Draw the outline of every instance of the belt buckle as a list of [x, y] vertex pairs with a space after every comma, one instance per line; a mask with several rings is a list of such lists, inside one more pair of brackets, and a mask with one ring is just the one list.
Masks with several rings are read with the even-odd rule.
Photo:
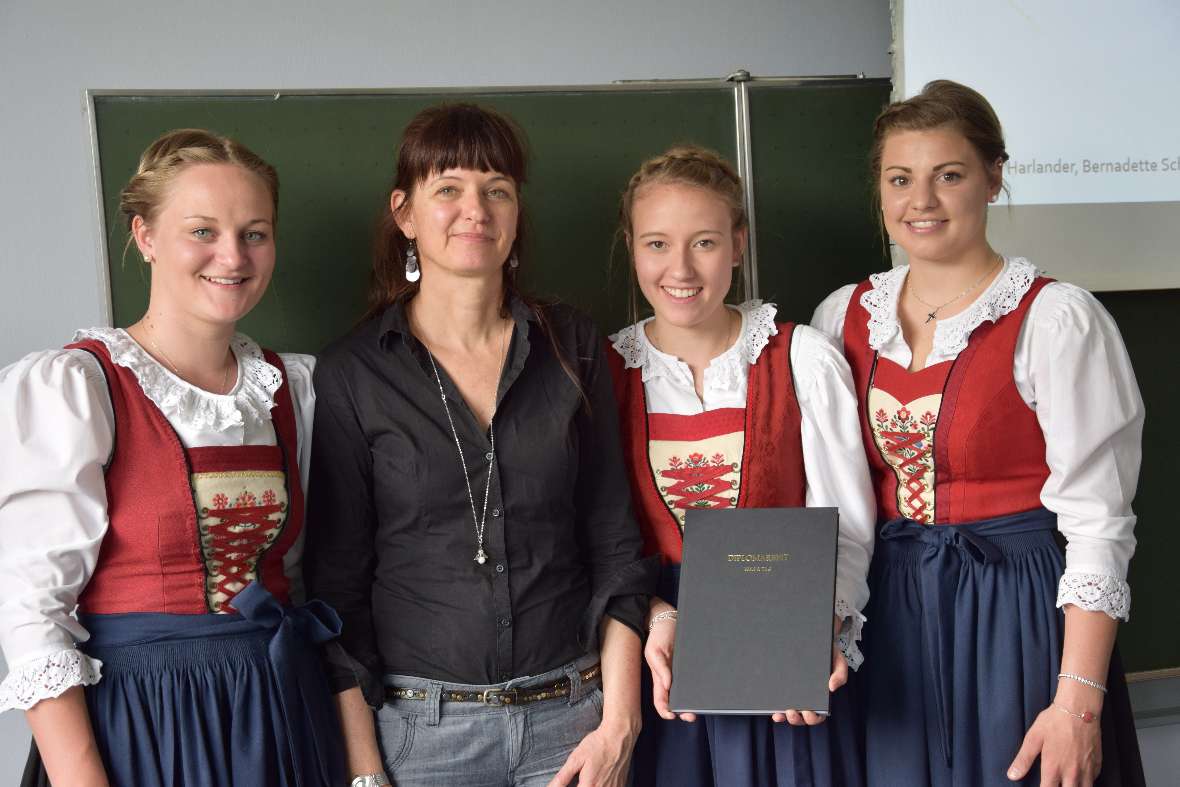
[[482, 692], [480, 698], [483, 703], [492, 706], [511, 705], [517, 703], [517, 689], [489, 689]]

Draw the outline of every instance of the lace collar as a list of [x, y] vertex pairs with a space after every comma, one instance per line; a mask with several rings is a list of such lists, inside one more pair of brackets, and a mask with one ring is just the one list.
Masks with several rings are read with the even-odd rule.
[[[971, 333], [985, 321], [994, 322], [1015, 309], [1037, 276], [1037, 269], [1026, 258], [1005, 258], [1004, 269], [980, 296], [964, 312], [936, 323], [931, 355], [954, 357], [966, 347]], [[869, 277], [873, 287], [862, 294], [860, 304], [868, 311], [869, 344], [875, 350], [879, 350], [900, 335], [901, 330], [897, 315], [897, 305], [909, 268], [907, 264], [885, 272], [875, 273]]]
[[[742, 319], [738, 340], [724, 352], [712, 360], [705, 372], [707, 383], [710, 387], [734, 390], [746, 379], [746, 367], [755, 363], [772, 335], [778, 332], [774, 319], [777, 310], [775, 305], [751, 299], [735, 307]], [[646, 382], [657, 377], [667, 377], [689, 387], [693, 387], [692, 375], [687, 365], [677, 358], [654, 347], [647, 338], [645, 326], [652, 318], [648, 318], [619, 331], [612, 339], [612, 347], [623, 357], [626, 368], [640, 368], [642, 380]]]
[[77, 331], [73, 341], [95, 339], [105, 345], [114, 363], [131, 371], [144, 392], [169, 420], [177, 421], [193, 428], [221, 432], [233, 427], [259, 425], [270, 420], [269, 411], [276, 405], [273, 396], [282, 383], [282, 375], [277, 368], [266, 361], [259, 346], [244, 334], [235, 334], [231, 341], [231, 348], [238, 362], [238, 380], [233, 389], [225, 395], [214, 394], [192, 385], [176, 376], [150, 356], [125, 330], [116, 328], [95, 328]]

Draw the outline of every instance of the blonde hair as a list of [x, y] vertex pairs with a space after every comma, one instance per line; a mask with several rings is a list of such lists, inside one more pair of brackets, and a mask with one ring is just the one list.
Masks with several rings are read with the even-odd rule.
[[273, 167], [259, 156], [235, 140], [203, 129], [186, 128], [169, 131], [152, 142], [141, 156], [136, 172], [121, 191], [119, 209], [129, 231], [135, 217], [139, 216], [149, 223], [154, 219], [166, 198], [168, 189], [177, 176], [188, 167], [195, 164], [233, 164], [261, 177], [270, 193], [274, 210], [273, 220], [277, 223], [279, 182], [277, 173]]
[[[681, 185], [703, 189], [721, 199], [728, 208], [731, 216], [731, 229], [735, 232], [748, 226], [742, 182], [734, 167], [716, 151], [693, 144], [678, 144], [659, 155], [645, 160], [630, 179], [621, 197], [616, 245], [621, 236], [627, 247], [628, 256], [632, 255], [631, 243], [633, 238], [632, 215], [634, 204], [646, 188], [659, 185]], [[639, 309], [638, 283], [633, 264], [627, 266], [630, 272], [629, 312], [632, 324], [638, 321]]]
[[703, 189], [719, 197], [730, 209], [733, 231], [746, 227], [747, 221], [741, 180], [733, 166], [716, 152], [697, 145], [683, 144], [672, 147], [662, 154], [645, 160], [631, 178], [622, 195], [620, 207], [620, 229], [629, 242], [632, 235], [631, 215], [634, 203], [643, 189], [655, 185], [686, 185]]

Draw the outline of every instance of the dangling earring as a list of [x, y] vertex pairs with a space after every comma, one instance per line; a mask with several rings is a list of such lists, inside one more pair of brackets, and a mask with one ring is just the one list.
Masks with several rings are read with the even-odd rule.
[[144, 262], [149, 265], [154, 264], [155, 260], [154, 259], [151, 255], [145, 255], [144, 258]]
[[508, 267], [514, 271], [519, 268], [519, 261], [517, 256], [514, 251], [510, 256], [508, 260]]
[[421, 277], [421, 273], [418, 261], [415, 241], [412, 239], [408, 239], [408, 246], [405, 253], [405, 277], [408, 282], [413, 283], [418, 281]]

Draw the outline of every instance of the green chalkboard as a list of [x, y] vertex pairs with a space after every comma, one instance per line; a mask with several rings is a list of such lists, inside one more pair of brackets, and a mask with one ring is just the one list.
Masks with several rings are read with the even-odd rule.
[[[523, 196], [529, 219], [524, 279], [531, 292], [556, 296], [591, 312], [605, 333], [629, 321], [626, 254], [613, 243], [618, 195], [639, 162], [676, 142], [692, 141], [737, 157], [734, 92], [723, 84], [673, 88], [656, 86], [456, 92], [258, 96], [94, 95], [93, 100], [114, 324], [127, 325], [140, 317], [147, 302], [147, 275], [135, 253], [122, 254], [127, 236], [116, 217], [117, 193], [134, 169], [140, 151], [161, 132], [180, 126], [207, 127], [238, 138], [275, 164], [281, 176], [278, 267], [269, 293], [241, 327], [267, 346], [313, 353], [347, 330], [363, 312], [373, 223], [387, 195], [399, 131], [419, 109], [442, 100], [471, 100], [501, 109], [516, 118], [527, 134], [533, 155], [531, 177]], [[868, 198], [866, 159], [872, 119], [889, 97], [885, 80], [785, 83], [755, 81], [748, 84], [760, 296], [778, 303], [783, 318], [806, 322], [816, 304], [832, 290], [888, 266]], [[1180, 443], [1180, 420], [1168, 417], [1180, 394], [1180, 373], [1173, 359], [1180, 291], [1100, 294], [1125, 334], [1148, 408], [1144, 466], [1136, 504], [1140, 549], [1131, 567], [1135, 619], [1121, 628], [1120, 641], [1128, 670], [1180, 667], [1180, 633], [1168, 624], [1177, 617], [1169, 566], [1180, 545], [1165, 498], [1168, 450]]]
[[759, 288], [760, 297], [778, 304], [782, 318], [808, 323], [817, 304], [837, 287], [864, 279], [869, 273], [889, 268], [876, 221], [869, 207], [867, 160], [873, 119], [889, 99], [889, 84], [868, 81], [849, 85], [815, 85], [804, 91], [790, 86], [753, 84], [750, 90], [750, 114], [753, 149]]

